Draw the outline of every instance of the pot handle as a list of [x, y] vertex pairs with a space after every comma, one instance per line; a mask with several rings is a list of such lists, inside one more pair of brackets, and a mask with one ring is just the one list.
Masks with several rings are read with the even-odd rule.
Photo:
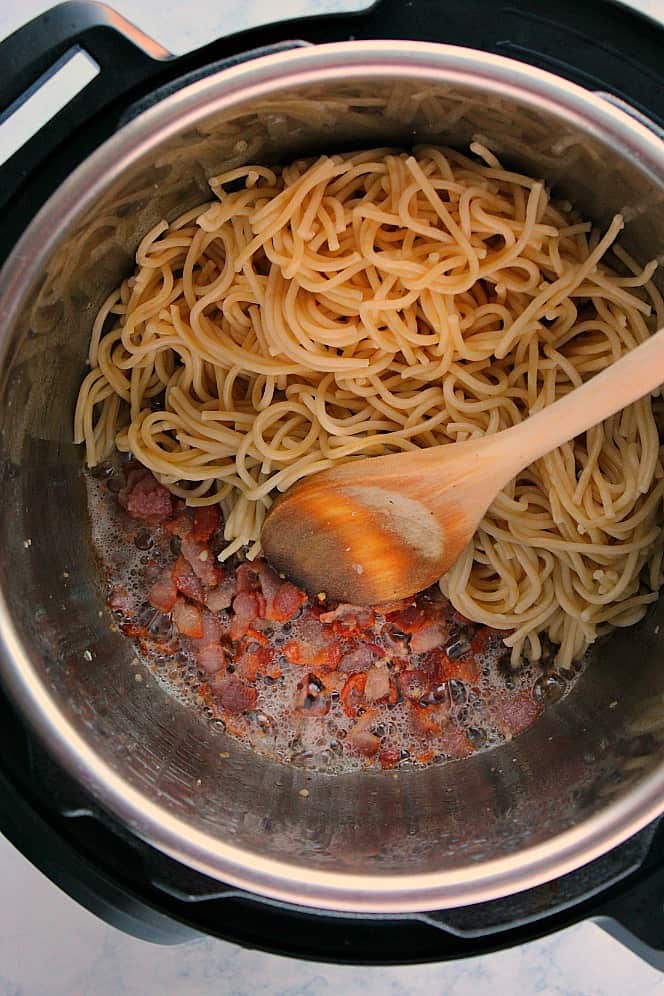
[[[0, 131], [0, 210], [10, 209], [26, 221], [50, 192], [98, 144], [133, 115], [121, 117], [135, 101], [139, 111], [155, 101], [144, 96], [156, 87], [158, 95], [164, 96], [170, 82], [177, 76], [177, 87], [225, 66], [308, 43], [289, 39], [289, 21], [279, 26], [279, 31], [249, 30], [184, 56], [175, 56], [105, 4], [76, 0], [58, 5], [24, 25], [0, 43], [0, 129], [12, 122], [9, 144], [17, 147], [2, 159], [7, 146]], [[22, 122], [14, 126], [32, 99], [43, 104], [43, 123], [33, 135]], [[64, 104], [53, 112], [53, 99], [49, 90], [66, 71], [69, 78]], [[42, 171], [38, 195], [33, 188], [25, 203], [14, 203], [26, 179], [33, 180]], [[74, 57], [83, 58], [85, 80], [75, 79], [71, 64]], [[54, 163], [53, 154], [64, 149], [61, 163]]]
[[655, 968], [664, 971], [664, 819], [659, 824], [645, 860], [634, 879], [614, 890], [615, 894], [608, 897], [591, 918], [609, 934]]
[[[68, 2], [55, 7], [30, 21], [0, 43], [0, 74], [3, 84], [0, 94], [0, 125], [6, 125], [14, 116], [19, 117], [32, 99], [46, 104], [45, 122], [38, 132], [21, 143], [23, 128], [17, 127], [18, 147], [1, 166], [0, 208], [19, 190], [24, 180], [47, 159], [50, 153], [69, 137], [77, 127], [106, 110], [115, 101], [158, 74], [172, 58], [169, 52], [107, 6], [83, 2]], [[71, 99], [48, 120], [53, 97], [45, 88], [50, 83], [55, 91], [57, 73], [63, 72], [76, 55], [88, 56], [86, 76], [95, 75], [82, 88], [70, 71]]]

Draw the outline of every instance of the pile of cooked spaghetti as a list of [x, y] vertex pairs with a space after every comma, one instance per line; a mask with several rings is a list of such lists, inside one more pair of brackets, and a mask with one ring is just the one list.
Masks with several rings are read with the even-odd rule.
[[[488, 149], [473, 144], [470, 157], [442, 148], [419, 147], [411, 154], [386, 148], [298, 161], [283, 168], [249, 165], [210, 179], [215, 200], [155, 226], [137, 248], [135, 273], [107, 298], [95, 321], [89, 351], [90, 370], [81, 387], [75, 418], [75, 439], [85, 443], [90, 467], [117, 451], [130, 452], [188, 505], [221, 504], [225, 519], [225, 557], [244, 548], [249, 559], [259, 553], [261, 525], [275, 493], [339, 460], [464, 440], [508, 428], [563, 395], [643, 341], [664, 319], [662, 300], [652, 283], [655, 262], [640, 268], [615, 242], [623, 223], [618, 215], [602, 235], [574, 214], [570, 205], [553, 203], [543, 182], [505, 169]], [[663, 469], [652, 398], [645, 398], [543, 458], [512, 481], [493, 503], [469, 547], [440, 584], [465, 617], [510, 631], [513, 660], [539, 658], [544, 634], [558, 646], [562, 665], [579, 656], [607, 625], [630, 625], [641, 617], [661, 586]]]

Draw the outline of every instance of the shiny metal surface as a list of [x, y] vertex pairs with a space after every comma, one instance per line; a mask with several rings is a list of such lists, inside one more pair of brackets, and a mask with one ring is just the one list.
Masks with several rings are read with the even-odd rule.
[[255, 892], [317, 907], [382, 912], [432, 909], [468, 904], [519, 891], [567, 872], [613, 847], [664, 811], [664, 609], [660, 603], [640, 625], [596, 646], [592, 664], [573, 693], [516, 741], [459, 763], [422, 771], [325, 776], [268, 762], [225, 737], [164, 692], [149, 671], [136, 681], [132, 645], [111, 627], [91, 546], [79, 449], [71, 445], [71, 418], [94, 313], [111, 288], [129, 271], [138, 240], [155, 222], [206, 199], [205, 175], [251, 160], [286, 161], [299, 155], [373, 143], [404, 145], [435, 141], [462, 147], [477, 136], [509, 162], [543, 177], [600, 223], [620, 209], [627, 219], [624, 244], [645, 262], [660, 250], [664, 219], [664, 146], [654, 135], [619, 109], [557, 78], [504, 59], [464, 49], [420, 44], [375, 42], [332, 45], [269, 56], [194, 84], [134, 120], [73, 173], [31, 224], [3, 271], [0, 284], [0, 471], [4, 496], [0, 526], [0, 670], [4, 684], [58, 759], [114, 814], [142, 837], [192, 867]]

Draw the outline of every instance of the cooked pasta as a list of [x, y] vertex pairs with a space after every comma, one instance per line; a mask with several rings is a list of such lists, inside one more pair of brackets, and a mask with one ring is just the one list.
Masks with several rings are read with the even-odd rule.
[[[275, 493], [339, 460], [458, 441], [508, 428], [566, 393], [648, 337], [664, 319], [664, 306], [652, 282], [655, 262], [641, 268], [615, 243], [623, 224], [618, 215], [603, 234], [551, 199], [543, 182], [505, 169], [489, 150], [475, 143], [469, 156], [437, 147], [417, 147], [412, 154], [388, 148], [302, 160], [282, 168], [250, 165], [211, 178], [214, 200], [158, 225], [138, 245], [135, 273], [107, 298], [94, 323], [89, 350], [90, 371], [82, 384], [75, 415], [75, 440], [85, 443], [90, 467], [117, 451], [130, 452], [188, 505], [222, 503], [227, 557], [243, 548], [251, 559], [260, 551], [260, 528]], [[629, 625], [641, 617], [661, 586], [663, 469], [652, 398], [645, 398], [527, 468], [495, 499], [472, 542], [440, 584], [456, 608], [468, 618], [506, 630], [513, 660], [540, 658], [543, 635], [559, 647], [558, 660], [563, 666], [579, 656], [608, 625]]]

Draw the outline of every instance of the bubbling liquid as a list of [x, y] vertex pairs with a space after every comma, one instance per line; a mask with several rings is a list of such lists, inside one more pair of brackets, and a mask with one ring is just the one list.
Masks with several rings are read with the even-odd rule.
[[[117, 500], [125, 484], [125, 466], [116, 462], [85, 473], [93, 541], [108, 588], [108, 601], [123, 632], [135, 640], [138, 656], [169, 694], [254, 750], [282, 762], [335, 773], [371, 766], [391, 769], [452, 761], [497, 746], [530, 726], [550, 704], [569, 692], [580, 672], [580, 666], [562, 675], [551, 670], [552, 653], [536, 664], [525, 662], [513, 670], [500, 632], [469, 622], [455, 612], [436, 588], [408, 602], [366, 610], [329, 604], [322, 598], [302, 598], [291, 618], [274, 620], [259, 615], [238, 639], [236, 591], [228, 607], [213, 614], [224, 663], [212, 672], [202, 664], [200, 642], [179, 633], [171, 614], [152, 606], [154, 585], [169, 572], [181, 552], [181, 540], [163, 525], [133, 520]], [[241, 572], [261, 596], [261, 565], [254, 569], [237, 560], [225, 565], [225, 585], [237, 586]], [[209, 555], [213, 560], [224, 542], [219, 534], [209, 537]], [[177, 599], [209, 615], [179, 594]]]

